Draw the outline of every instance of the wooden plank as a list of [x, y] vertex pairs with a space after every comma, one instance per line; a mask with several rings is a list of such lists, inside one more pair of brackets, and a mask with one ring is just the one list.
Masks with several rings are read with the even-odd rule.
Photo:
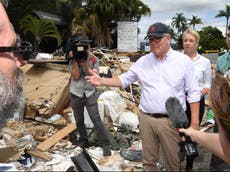
[[47, 154], [38, 150], [28, 150], [25, 152], [31, 155], [35, 155], [34, 156], [38, 157], [47, 161], [50, 161], [52, 159], [51, 156], [50, 156]]
[[54, 134], [49, 138], [43, 142], [39, 144], [38, 143], [37, 149], [42, 151], [46, 151], [47, 150], [55, 144], [62, 139], [67, 135], [72, 132], [72, 131], [76, 129], [76, 125], [75, 123], [71, 123], [67, 125], [67, 126], [60, 130], [56, 133]]

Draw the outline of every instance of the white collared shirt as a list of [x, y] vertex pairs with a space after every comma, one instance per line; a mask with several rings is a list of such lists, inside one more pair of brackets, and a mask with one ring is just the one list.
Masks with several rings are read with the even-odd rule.
[[165, 106], [165, 102], [170, 96], [177, 97], [182, 105], [184, 109], [186, 109], [185, 96], [186, 91], [188, 95], [187, 98], [188, 102], [196, 102], [200, 101], [200, 92], [198, 88], [198, 82], [197, 82], [194, 70], [193, 65], [189, 57], [184, 54], [174, 50], [170, 49], [166, 56], [163, 60], [160, 60], [152, 53], [147, 54], [138, 59], [130, 68], [127, 72], [120, 75], [119, 77], [121, 81], [123, 89], [125, 88], [135, 81], [140, 81], [142, 90], [141, 95], [139, 108], [144, 112], [149, 113], [167, 113]]
[[201, 90], [206, 87], [206, 88], [210, 88], [211, 86], [212, 75], [211, 66], [210, 60], [203, 56], [197, 53], [196, 57], [193, 59], [192, 60], [193, 65], [195, 69], [195, 74], [199, 83], [199, 90]]

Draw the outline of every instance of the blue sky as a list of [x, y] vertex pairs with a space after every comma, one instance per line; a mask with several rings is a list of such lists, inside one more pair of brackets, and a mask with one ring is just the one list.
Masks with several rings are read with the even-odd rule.
[[230, 1], [228, 0], [196, 0], [198, 1], [190, 0], [191, 1], [185, 0], [161, 0], [157, 1], [151, 0], [141, 0], [144, 4], [148, 5], [151, 10], [151, 16], [142, 17], [141, 19], [138, 23], [138, 27], [140, 28], [141, 32], [138, 36], [138, 42], [142, 42], [143, 41], [149, 26], [150, 25], [155, 22], [161, 22], [171, 26], [172, 18], [176, 16], [176, 13], [180, 13], [182, 12], [186, 18], [192, 18], [192, 15], [196, 16], [202, 19], [203, 23], [202, 25], [196, 25], [195, 29], [199, 30], [207, 26], [217, 27], [220, 31], [222, 31], [224, 36], [226, 23], [226, 17], [216, 18], [215, 17], [219, 12], [220, 10], [224, 10], [226, 9], [225, 4], [230, 5]]

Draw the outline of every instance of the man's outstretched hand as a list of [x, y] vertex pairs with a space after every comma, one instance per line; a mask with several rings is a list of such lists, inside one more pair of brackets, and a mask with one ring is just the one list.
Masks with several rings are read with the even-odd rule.
[[85, 78], [87, 81], [88, 82], [89, 82], [95, 86], [102, 86], [103, 85], [102, 80], [102, 78], [97, 74], [98, 72], [91, 69], [89, 69], [88, 72], [89, 76], [85, 76]]

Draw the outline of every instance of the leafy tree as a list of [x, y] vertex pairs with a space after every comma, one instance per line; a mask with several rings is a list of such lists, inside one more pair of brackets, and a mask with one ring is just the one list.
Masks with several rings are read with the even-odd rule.
[[74, 18], [74, 10], [82, 6], [82, 0], [56, 0], [56, 8], [57, 14], [61, 16], [65, 22], [67, 24], [63, 27], [60, 27], [58, 28], [62, 36], [63, 40], [62, 45], [65, 47], [69, 37], [71, 36], [70, 29], [71, 31], [73, 16]]
[[34, 46], [35, 50], [39, 50], [39, 46], [42, 40], [42, 39], [49, 38], [56, 38], [58, 47], [60, 44], [61, 46], [61, 37], [58, 31], [56, 26], [52, 21], [45, 19], [38, 19], [30, 15], [28, 15], [26, 16], [20, 20], [19, 25], [20, 23], [20, 29], [25, 37], [31, 33], [34, 38]]
[[85, 8], [79, 8], [74, 10], [74, 17], [72, 23], [72, 27], [80, 27], [84, 28], [85, 31], [90, 38], [90, 39], [94, 40], [93, 42], [97, 45], [105, 44], [101, 38], [102, 36], [103, 38], [103, 33], [99, 31], [101, 30], [100, 28], [101, 26], [99, 24], [99, 17], [95, 14], [91, 14], [87, 16], [87, 9]]
[[[95, 43], [99, 46], [103, 46], [107, 45], [110, 46], [112, 42], [112, 40], [109, 27], [109, 23], [112, 19], [112, 14], [116, 13], [115, 12], [114, 3], [113, 3], [109, 0], [89, 0], [88, 6], [90, 9], [91, 13], [88, 18], [88, 21], [92, 21], [96, 22], [92, 24], [94, 24], [94, 26], [92, 25], [89, 26], [93, 28], [91, 29], [96, 29], [94, 34], [96, 42]], [[96, 34], [98, 34], [98, 36], [95, 35]], [[95, 25], [96, 27], [96, 28], [94, 27]]]
[[9, 3], [9, 7], [7, 8], [7, 12], [9, 17], [11, 21], [14, 26], [15, 31], [19, 33], [20, 32], [19, 27], [19, 22], [22, 17], [28, 14], [30, 14], [32, 13], [32, 9], [31, 5], [33, 2], [33, 0], [19, 0], [21, 1], [15, 0], [11, 0]]
[[74, 9], [77, 7], [81, 7], [82, 6], [82, 2], [81, 0], [75, 1], [77, 0], [56, 0], [56, 8], [57, 12], [65, 21], [65, 22], [70, 24], [71, 27], [71, 23], [73, 18]]
[[32, 14], [33, 12], [32, 10], [34, 9], [44, 11], [46, 11], [50, 13], [56, 13], [56, 9], [55, 4], [56, 4], [56, 0], [48, 0], [50, 1], [45, 0], [41, 0], [37, 1], [33, 0], [10, 0], [9, 3], [7, 10], [8, 15], [11, 21], [14, 26], [16, 32], [20, 32], [19, 29], [19, 23], [20, 19], [29, 14]]
[[200, 38], [200, 45], [202, 48], [202, 50], [221, 50], [221, 48], [226, 48], [225, 38], [223, 37], [222, 32], [215, 27], [207, 26], [209, 27], [204, 27], [200, 32], [199, 30]]
[[197, 17], [197, 16], [192, 15], [192, 18], [187, 20], [189, 20], [189, 25], [192, 26], [193, 30], [194, 29], [196, 24], [203, 24], [202, 19]]
[[220, 10], [218, 14], [217, 13], [216, 17], [226, 17], [226, 35], [224, 36], [227, 36], [228, 25], [228, 21], [230, 16], [230, 5], [224, 5], [226, 6], [226, 10], [224, 11], [225, 10]]
[[150, 8], [142, 3], [142, 1], [138, 0], [114, 0], [114, 4], [115, 10], [114, 8], [115, 12], [113, 17], [115, 20], [126, 19], [130, 20], [139, 21], [140, 20], [142, 15], [150, 15], [151, 13], [151, 12]]
[[144, 4], [139, 0], [88, 0], [86, 6], [75, 10], [74, 13], [73, 26], [79, 25], [84, 27], [86, 31], [87, 35], [89, 35], [91, 39], [93, 39], [96, 46], [106, 46], [111, 47], [112, 42], [113, 44], [112, 33], [116, 34], [117, 21], [124, 19], [131, 20], [139, 21], [142, 15], [146, 15], [150, 13], [151, 10]]
[[[60, 15], [66, 22], [71, 24], [65, 27], [58, 27], [63, 37], [68, 37], [69, 31], [72, 26], [76, 26], [78, 25], [84, 27], [87, 33], [91, 39], [95, 40], [94, 42], [96, 46], [106, 46], [111, 47], [111, 45], [115, 43], [117, 36], [117, 21], [126, 19], [131, 20], [140, 21], [141, 16], [150, 14], [151, 12], [150, 8], [144, 4], [143, 4], [141, 0], [84, 0], [86, 3], [86, 5], [82, 7], [83, 0], [43, 0], [38, 1], [30, 0], [10, 0], [9, 6], [7, 10], [9, 17], [13, 24], [16, 31], [21, 35], [20, 31], [19, 21], [25, 16], [29, 14], [33, 14], [33, 10], [39, 10], [50, 13]], [[26, 36], [31, 35], [31, 33]]]

